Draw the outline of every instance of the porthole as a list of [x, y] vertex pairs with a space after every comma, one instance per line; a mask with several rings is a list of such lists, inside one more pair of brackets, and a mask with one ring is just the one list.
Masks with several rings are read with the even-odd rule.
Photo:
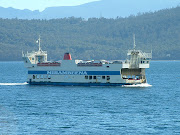
[[44, 75], [44, 79], [47, 79], [47, 75]]
[[110, 76], [107, 76], [107, 80], [110, 80]]
[[48, 79], [51, 79], [51, 75], [48, 75]]
[[88, 76], [85, 76], [85, 79], [88, 79]]

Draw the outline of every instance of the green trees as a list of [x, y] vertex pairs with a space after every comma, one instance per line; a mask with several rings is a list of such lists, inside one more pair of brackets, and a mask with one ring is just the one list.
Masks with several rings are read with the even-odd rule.
[[35, 42], [40, 34], [41, 35], [42, 43], [42, 49], [48, 51], [49, 60], [58, 60], [63, 58], [63, 54], [69, 51], [72, 55], [72, 59], [109, 59], [107, 60], [116, 59], [125, 59], [127, 50], [133, 48], [133, 39], [132, 37], [133, 33], [136, 34], [136, 39], [137, 49], [141, 49], [145, 51], [153, 49], [153, 59], [173, 59], [180, 60], [180, 23], [180, 7], [176, 7], [178, 8], [162, 10], [154, 13], [148, 13], [142, 14], [138, 16], [131, 16], [127, 18], [121, 18], [117, 17], [116, 19], [96, 18], [91, 18], [87, 20], [80, 18], [75, 18], [73, 17], [69, 18], [46, 20], [29, 20], [7, 19], [0, 19], [0, 60], [21, 60], [21, 51], [30, 51], [39, 49]]

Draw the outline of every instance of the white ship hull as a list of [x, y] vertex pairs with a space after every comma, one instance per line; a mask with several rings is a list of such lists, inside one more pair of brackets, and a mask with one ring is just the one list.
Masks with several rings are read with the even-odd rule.
[[151, 57], [151, 54], [147, 54], [135, 49], [128, 52], [128, 56], [130, 56], [130, 60], [123, 61], [117, 60], [119, 61], [112, 61], [100, 60], [96, 61], [92, 60], [88, 61], [78, 60], [72, 60], [70, 53], [65, 53], [63, 60], [57, 62], [53, 62], [47, 61], [47, 52], [42, 51], [39, 43], [39, 51], [25, 54], [23, 54], [23, 58], [25, 65], [28, 69], [28, 78], [27, 83], [35, 85], [50, 85], [73, 86], [116, 86], [129, 85], [146, 83], [145, 69], [149, 67], [149, 61]]
[[[33, 67], [27, 69], [29, 69], [28, 74], [28, 83], [31, 84], [38, 84], [43, 85], [41, 84], [48, 85], [57, 85], [68, 86], [66, 85], [75, 86], [119, 86], [127, 84], [128, 85], [136, 83], [136, 84], [141, 83], [146, 80], [144, 79], [146, 78], [139, 78], [139, 76], [144, 69], [138, 69], [128, 70], [134, 72], [129, 74], [129, 78], [123, 78], [123, 75], [124, 76], [122, 72], [123, 71], [122, 64], [124, 63], [118, 64], [102, 64], [102, 66], [89, 66], [91, 67], [79, 66], [77, 65], [75, 60], [63, 60], [62, 62], [61, 60], [61, 65], [56, 67], [52, 66], [41, 66], [33, 65]], [[131, 77], [134, 75], [134, 78]]]

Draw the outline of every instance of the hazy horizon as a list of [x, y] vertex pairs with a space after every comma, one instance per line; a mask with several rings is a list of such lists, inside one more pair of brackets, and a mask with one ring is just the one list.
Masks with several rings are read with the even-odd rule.
[[23, 9], [28, 9], [32, 11], [37, 10], [42, 11], [46, 8], [48, 7], [63, 6], [76, 6], [91, 2], [97, 1], [101, 1], [99, 0], [37, 0], [39, 1], [35, 0], [0, 0], [0, 7], [8, 8], [11, 7], [16, 9], [25, 10]]

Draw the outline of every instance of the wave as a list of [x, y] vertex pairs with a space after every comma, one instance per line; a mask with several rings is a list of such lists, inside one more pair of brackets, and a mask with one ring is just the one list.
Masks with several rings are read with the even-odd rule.
[[23, 83], [0, 83], [0, 85], [10, 86], [14, 86], [27, 85], [29, 83], [25, 82]]

